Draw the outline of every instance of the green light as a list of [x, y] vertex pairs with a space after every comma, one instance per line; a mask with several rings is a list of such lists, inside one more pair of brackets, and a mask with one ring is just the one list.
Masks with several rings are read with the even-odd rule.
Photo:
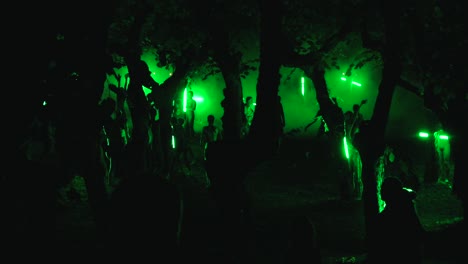
[[175, 138], [173, 134], [172, 136], [172, 141], [171, 139], [172, 144], [172, 148], [175, 149]]
[[345, 153], [347, 159], [349, 159], [349, 151], [346, 137], [343, 137], [343, 141]]
[[203, 102], [204, 100], [204, 98], [199, 96], [193, 96], [193, 99], [197, 102]]
[[47, 102], [44, 100], [42, 105], [45, 106], [47, 105]]
[[303, 97], [305, 93], [305, 78], [303, 77], [301, 77], [301, 91]]
[[[355, 81], [351, 81], [351, 84], [356, 86], [361, 87], [362, 85], [362, 84]], [[343, 76], [342, 76], [339, 78], [343, 81], [347, 81], [347, 78]], [[345, 75], [345, 73], [342, 74]]]
[[149, 95], [148, 94], [152, 92], [152, 90], [151, 89], [146, 87], [143, 85], [142, 85], [145, 96]]
[[418, 136], [419, 134], [419, 137], [425, 138], [428, 138], [429, 137], [429, 133], [425, 132], [419, 132]]
[[448, 140], [449, 138], [449, 136], [447, 135], [439, 135], [439, 139], [444, 140]]
[[183, 112], [186, 112], [187, 110], [187, 88], [184, 89], [183, 100]]
[[403, 187], [403, 189], [409, 192], [414, 192], [411, 188]]

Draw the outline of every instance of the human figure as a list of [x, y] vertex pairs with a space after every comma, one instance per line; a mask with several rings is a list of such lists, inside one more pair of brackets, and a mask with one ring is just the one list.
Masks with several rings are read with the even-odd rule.
[[415, 208], [414, 201], [416, 197], [416, 193], [403, 187], [402, 183], [397, 177], [388, 177], [383, 180], [381, 187], [381, 198], [385, 203], [385, 207], [377, 216], [373, 228], [369, 231], [368, 244], [368, 263], [422, 263], [422, 255], [423, 243], [425, 231], [421, 224]]
[[109, 85], [109, 90], [115, 93], [116, 102], [115, 103], [115, 119], [119, 126], [120, 127], [122, 140], [124, 140], [124, 146], [128, 143], [130, 137], [129, 128], [127, 124], [128, 120], [127, 116], [128, 112], [126, 111], [127, 93], [126, 89], [128, 81], [128, 75], [127, 73], [124, 87], [120, 87], [120, 76], [116, 75], [118, 82], [118, 86], [113, 85]]
[[361, 107], [366, 103], [367, 103], [367, 99], [363, 99], [360, 104], [354, 104], [353, 106], [353, 110], [352, 112], [348, 111], [345, 113], [345, 117], [346, 133], [347, 137], [350, 141], [351, 143], [354, 139], [355, 135], [359, 132], [359, 128], [364, 119], [363, 115], [360, 112]]
[[434, 134], [434, 145], [435, 157], [436, 159], [434, 163], [437, 168], [437, 183], [445, 184], [451, 188], [453, 180], [453, 176], [450, 171], [451, 164], [450, 163], [451, 158], [450, 156], [451, 152], [450, 145], [450, 141], [447, 139], [440, 136], [448, 134], [442, 129], [438, 129]]
[[201, 136], [200, 141], [201, 146], [203, 150], [204, 158], [205, 160], [206, 158], [206, 150], [209, 144], [216, 141], [222, 140], [222, 134], [221, 129], [216, 126], [215, 127], [214, 121], [215, 123], [215, 119], [214, 115], [209, 115], [208, 114], [207, 119], [208, 124], [207, 125], [203, 127]]
[[183, 108], [183, 103], [181, 99], [180, 98], [176, 98], [174, 101], [173, 108], [172, 116], [176, 118], [183, 118], [185, 121], [186, 117], [186, 113], [184, 113]]
[[246, 99], [244, 107], [244, 111], [246, 116], [248, 126], [250, 127], [252, 123], [255, 111], [255, 107], [254, 103], [253, 98], [252, 96], [247, 96]]
[[110, 97], [103, 100], [100, 104], [104, 114], [103, 125], [104, 136], [105, 138], [104, 147], [109, 164], [108, 180], [108, 184], [116, 184], [124, 177], [125, 151], [125, 142], [124, 137], [122, 137], [120, 124], [117, 119], [117, 115], [114, 115], [115, 111], [115, 107], [116, 101]]
[[281, 101], [281, 97], [279, 95], [277, 98], [276, 111], [276, 115], [279, 120], [280, 125], [278, 129], [278, 135], [276, 150], [277, 154], [279, 151], [279, 149], [283, 139], [285, 123], [285, 118], [284, 109]]
[[[247, 175], [246, 164], [247, 163], [245, 155], [240, 156], [236, 153], [241, 153], [246, 151], [246, 145], [239, 142], [221, 140], [213, 143], [208, 146], [206, 157], [206, 171], [211, 183], [210, 187], [208, 190], [214, 202], [215, 216], [217, 220], [215, 228], [218, 230], [217, 235], [219, 235], [219, 247], [224, 256], [236, 258], [245, 253], [246, 241], [246, 232], [250, 217], [250, 200], [245, 185], [245, 179]], [[236, 263], [246, 263], [241, 261]]]
[[416, 191], [420, 188], [420, 183], [416, 172], [415, 171], [410, 157], [406, 156], [404, 151], [399, 151], [398, 148], [395, 148], [389, 145], [387, 145], [384, 151], [384, 155], [382, 156], [385, 167], [384, 168], [384, 175], [399, 175], [398, 177], [404, 186]]
[[197, 104], [195, 100], [193, 98], [193, 90], [192, 92], [191, 90], [187, 92], [186, 115], [186, 122], [185, 127], [187, 131], [187, 136], [189, 140], [191, 140], [195, 134], [194, 128], [195, 114]]
[[[10, 159], [14, 169], [0, 177], [0, 206], [2, 213], [0, 230], [2, 235], [2, 252], [7, 253], [10, 248], [17, 250], [28, 250], [28, 252], [44, 252], [54, 246], [50, 241], [46, 241], [42, 238], [49, 236], [54, 229], [54, 215], [50, 213], [56, 210], [55, 195], [57, 179], [61, 176], [57, 170], [59, 159], [54, 146], [55, 135], [53, 125], [41, 111], [40, 115], [35, 115], [30, 127], [27, 128], [28, 135], [16, 151], [9, 154], [8, 164]], [[46, 177], [38, 177], [42, 174]]]
[[149, 146], [149, 141], [150, 111], [151, 107], [149, 102], [147, 99], [143, 90], [143, 85], [151, 90], [156, 89], [160, 86], [151, 76], [151, 72], [145, 61], [134, 58], [129, 59], [127, 63], [130, 75], [130, 81], [127, 92], [127, 101], [130, 109], [132, 122], [132, 132], [130, 141], [128, 145], [128, 150], [130, 153], [128, 157], [129, 164], [132, 170], [144, 171], [148, 171], [148, 157], [150, 145]]
[[163, 263], [180, 263], [180, 244], [184, 211], [182, 194], [177, 186], [152, 173], [137, 174], [127, 178], [113, 192], [110, 199], [109, 238], [109, 247], [116, 251], [111, 255], [117, 259], [130, 257], [134, 260], [151, 260]]
[[320, 121], [320, 125], [317, 133], [317, 137], [320, 138], [325, 135], [325, 133], [329, 131], [328, 127], [323, 117], [323, 115], [321, 109], [319, 109], [316, 113], [313, 119], [310, 123], [305, 126], [304, 131], [308, 130], [307, 129], [318, 121]]
[[151, 120], [150, 124], [151, 138], [151, 156], [150, 160], [152, 171], [155, 172], [163, 167], [163, 157], [161, 141], [160, 122], [160, 114], [159, 108], [156, 102], [155, 94], [151, 92], [148, 96], [150, 101], [151, 109]]
[[309, 263], [318, 264], [322, 263], [322, 255], [320, 247], [318, 241], [318, 236], [315, 224], [305, 215], [301, 215], [294, 218], [290, 225], [288, 236], [288, 246], [286, 252], [285, 263], [299, 264], [297, 263]]
[[194, 156], [192, 150], [187, 139], [186, 132], [187, 131], [184, 125], [184, 119], [180, 117], [178, 118], [173, 117], [172, 120], [173, 131], [174, 141], [174, 157], [172, 167], [174, 172], [179, 169], [183, 170], [185, 169], [187, 174], [191, 171], [191, 166]]
[[244, 107], [245, 122], [244, 125], [244, 133], [245, 135], [249, 133], [252, 123], [255, 112], [255, 107], [254, 103], [253, 98], [252, 96], [247, 96], [245, 100]]
[[[104, 138], [102, 133], [105, 116], [102, 106], [97, 103], [92, 102], [87, 93], [82, 93], [84, 80], [78, 79], [63, 83], [70, 88], [71, 93], [66, 92], [59, 97], [57, 101], [58, 104], [56, 122], [56, 143], [58, 155], [60, 158], [60, 167], [63, 176], [59, 186], [67, 186], [75, 176], [80, 176], [84, 179], [88, 196], [88, 200], [97, 228], [100, 237], [105, 235], [107, 223], [107, 213], [108, 192], [105, 179], [106, 173], [106, 165], [103, 144]], [[82, 105], [86, 105], [85, 109]]]

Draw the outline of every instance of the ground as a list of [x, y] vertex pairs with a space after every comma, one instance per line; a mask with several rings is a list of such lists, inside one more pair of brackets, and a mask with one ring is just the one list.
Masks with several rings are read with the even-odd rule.
[[[280, 155], [260, 165], [250, 173], [246, 185], [251, 201], [254, 228], [253, 232], [255, 252], [255, 263], [282, 263], [287, 243], [287, 231], [289, 221], [299, 214], [306, 215], [316, 226], [318, 234], [318, 241], [322, 252], [324, 263], [358, 263], [365, 259], [363, 204], [361, 200], [345, 201], [340, 199], [336, 175], [330, 173], [334, 169], [327, 166], [325, 150], [318, 148], [315, 141], [291, 138], [284, 141]], [[425, 251], [425, 263], [455, 263], [460, 253], [456, 251], [457, 229], [463, 215], [460, 202], [452, 193], [449, 185], [435, 182], [420, 185], [416, 205], [422, 224], [430, 232]], [[211, 224], [210, 220], [213, 205], [208, 196], [202, 166], [196, 166], [191, 174], [180, 179], [180, 185], [184, 193], [186, 223], [183, 230], [186, 241], [194, 244], [195, 249], [209, 254], [210, 242], [202, 243], [200, 239], [206, 236]], [[62, 245], [72, 248], [88, 247], [93, 244], [94, 226], [85, 199], [81, 199], [57, 214], [57, 240]], [[200, 149], [194, 143], [194, 152], [201, 153]]]

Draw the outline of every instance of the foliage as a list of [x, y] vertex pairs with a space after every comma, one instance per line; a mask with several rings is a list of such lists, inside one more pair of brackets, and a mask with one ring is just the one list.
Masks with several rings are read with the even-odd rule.
[[[155, 59], [160, 67], [170, 68], [177, 60], [187, 60], [192, 62], [190, 77], [199, 76], [203, 79], [220, 73], [217, 62], [213, 58], [213, 44], [216, 37], [222, 32], [227, 32], [230, 55], [241, 56], [241, 78], [245, 78], [249, 73], [258, 69], [259, 47], [259, 10], [256, 1], [237, 1], [205, 0], [196, 2], [187, 0], [167, 1], [147, 1], [143, 4], [137, 1], [119, 1], [119, 7], [114, 16], [114, 21], [109, 31], [109, 43], [108, 50], [112, 55], [117, 66], [122, 66], [127, 39], [128, 31], [133, 23], [138, 8], [148, 8], [147, 17], [141, 40], [143, 50], [156, 49]], [[284, 45], [300, 55], [318, 54], [318, 57], [310, 57], [309, 66], [315, 65], [317, 58], [325, 69], [339, 69], [345, 65], [344, 72], [351, 76], [352, 71], [367, 66], [382, 67], [382, 48], [384, 41], [383, 22], [379, 4], [371, 1], [366, 9], [363, 1], [340, 0], [328, 1], [308, 1], [289, 0], [283, 2], [282, 36], [278, 36], [278, 45]], [[410, 89], [419, 95], [430, 94], [438, 98], [435, 104], [443, 111], [447, 109], [450, 102], [463, 87], [464, 67], [461, 54], [466, 43], [466, 37], [463, 31], [462, 9], [456, 1], [443, 2], [429, 1], [419, 1], [405, 2], [403, 17], [401, 21], [403, 74], [402, 78], [413, 85]], [[330, 50], [326, 46], [332, 37], [338, 34], [348, 23], [350, 26], [347, 33], [342, 36]]]
[[437, 97], [438, 102], [434, 106], [433, 102], [426, 102], [432, 110], [441, 111], [446, 111], [450, 103], [456, 95], [463, 94], [464, 84], [464, 76], [466, 76], [465, 63], [462, 57], [467, 41], [466, 34], [464, 33], [463, 10], [460, 3], [456, 1], [417, 1], [413, 6], [406, 6], [405, 15], [401, 23], [407, 27], [402, 27], [404, 36], [403, 61], [405, 64], [404, 78], [416, 86], [418, 90], [415, 92], [421, 96], [425, 94]]

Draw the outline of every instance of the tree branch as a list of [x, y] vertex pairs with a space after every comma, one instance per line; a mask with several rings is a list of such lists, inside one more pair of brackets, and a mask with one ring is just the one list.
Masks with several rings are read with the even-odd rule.
[[302, 55], [297, 53], [292, 46], [285, 44], [285, 55], [282, 64], [288, 67], [297, 67], [310, 66], [310, 65], [314, 66], [318, 63], [323, 56], [322, 54], [329, 52], [341, 41], [345, 39], [350, 32], [353, 27], [350, 19], [348, 19], [337, 33], [329, 37], [318, 51]]
[[424, 94], [425, 93], [420, 91], [422, 90], [418, 87], [414, 85], [408, 81], [403, 79], [400, 77], [396, 84], [404, 89], [409, 91], [413, 93], [422, 98]]

